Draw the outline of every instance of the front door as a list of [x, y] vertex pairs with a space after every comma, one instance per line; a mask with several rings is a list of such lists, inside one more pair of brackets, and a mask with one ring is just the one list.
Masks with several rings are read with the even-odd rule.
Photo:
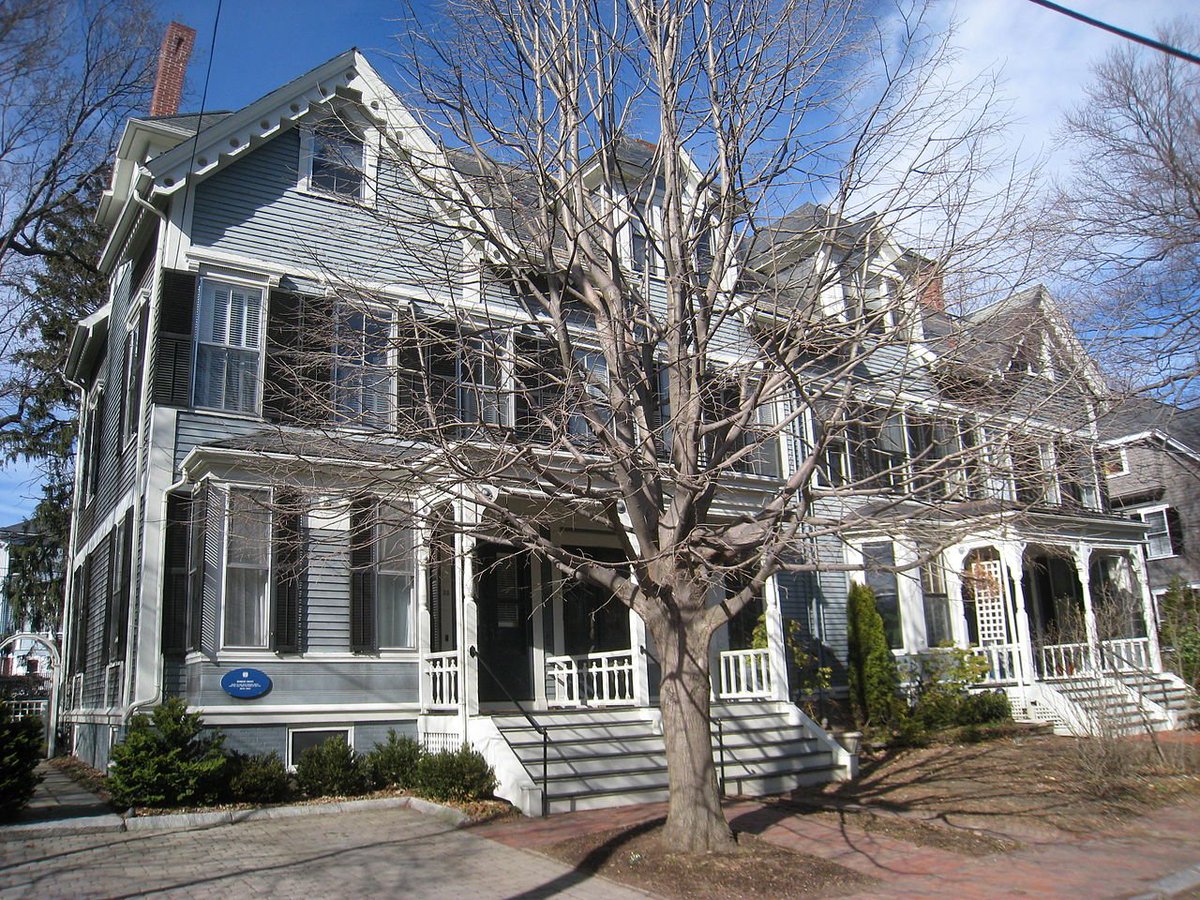
[[531, 572], [528, 554], [485, 543], [476, 550], [476, 598], [478, 611], [479, 695], [480, 702], [502, 702], [532, 699], [532, 621]]

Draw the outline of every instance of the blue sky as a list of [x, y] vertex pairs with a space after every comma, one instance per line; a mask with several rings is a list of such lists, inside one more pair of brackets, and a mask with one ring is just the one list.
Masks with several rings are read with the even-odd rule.
[[[162, 0], [157, 5], [164, 20], [175, 19], [196, 28], [198, 36], [186, 82], [184, 107], [198, 109], [210, 55], [212, 64], [206, 108], [210, 110], [238, 108], [354, 45], [364, 51], [386, 79], [394, 72], [386, 54], [395, 48], [404, 5], [394, 0], [224, 0], [214, 48], [213, 29], [217, 0]], [[1015, 123], [1007, 139], [1030, 156], [1047, 153], [1051, 171], [1064, 171], [1070, 164], [1055, 133], [1062, 113], [1081, 101], [1091, 65], [1121, 40], [1021, 0], [942, 0], [935, 12], [944, 22], [958, 21], [956, 75], [965, 79], [984, 71], [999, 71]], [[1069, 5], [1089, 15], [1147, 34], [1189, 6], [1176, 0], [1071, 0]], [[27, 516], [39, 494], [36, 470], [20, 464], [0, 469], [0, 526]]]

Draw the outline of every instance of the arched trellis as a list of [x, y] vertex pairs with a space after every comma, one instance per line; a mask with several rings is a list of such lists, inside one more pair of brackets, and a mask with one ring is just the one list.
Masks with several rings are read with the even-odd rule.
[[61, 655], [53, 639], [45, 635], [32, 632], [18, 632], [0, 642], [0, 653], [9, 646], [22, 641], [33, 641], [45, 647], [49, 652], [53, 669], [53, 674], [50, 680], [50, 696], [48, 702], [48, 732], [47, 736], [48, 754], [52, 758], [56, 752], [56, 744], [58, 720], [58, 687], [61, 671]]

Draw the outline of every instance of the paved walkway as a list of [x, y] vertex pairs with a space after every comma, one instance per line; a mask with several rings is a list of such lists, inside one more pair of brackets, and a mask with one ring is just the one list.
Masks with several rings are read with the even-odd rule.
[[[850, 825], [748, 801], [727, 803], [727, 816], [735, 829], [756, 833], [769, 842], [827, 859], [881, 881], [858, 897], [987, 898], [1008, 896], [1035, 897], [1100, 897], [1161, 896], [1200, 886], [1200, 798], [1191, 797], [1152, 813], [1127, 826], [1087, 838], [1040, 839], [1013, 852], [977, 857], [916, 845], [879, 834], [869, 834]], [[589, 833], [633, 825], [665, 815], [665, 804], [656, 804], [568, 814], [545, 820], [518, 820], [481, 826], [474, 832], [506, 845], [533, 848]]]
[[27, 839], [0, 837], [0, 897], [116, 897], [165, 895], [173, 897], [322, 896], [410, 896], [426, 898], [521, 898], [550, 897], [635, 899], [646, 895], [574, 871], [545, 857], [514, 849], [453, 828], [436, 817], [401, 808], [266, 820], [197, 830], [65, 835]]
[[57, 768], [42, 761], [37, 770], [44, 780], [37, 787], [33, 798], [17, 819], [17, 824], [56, 822], [75, 819], [107, 816], [112, 814], [111, 808], [97, 796], [79, 785]]

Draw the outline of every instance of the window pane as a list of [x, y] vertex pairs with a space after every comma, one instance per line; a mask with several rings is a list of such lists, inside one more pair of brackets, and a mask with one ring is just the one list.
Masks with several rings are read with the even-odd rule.
[[360, 197], [363, 180], [364, 158], [364, 144], [348, 135], [317, 131], [313, 137], [313, 151], [310, 184], [313, 188], [348, 197]]
[[266, 507], [267, 495], [260, 492], [232, 491], [229, 496], [229, 511], [227, 519], [226, 568], [224, 607], [224, 642], [226, 646], [263, 647], [267, 645], [266, 613], [270, 557], [270, 512]]
[[392, 328], [390, 316], [384, 313], [368, 314], [348, 308], [341, 308], [337, 321], [336, 362], [333, 373], [335, 416], [337, 421], [375, 427], [385, 426], [391, 422], [393, 414], [394, 376], [388, 358]]
[[259, 289], [238, 287], [206, 279], [202, 284], [199, 339], [197, 348], [194, 401], [199, 406], [238, 412], [255, 412], [257, 405], [262, 293]]
[[391, 648], [411, 648], [413, 644], [410, 624], [411, 620], [413, 578], [408, 574], [389, 574], [381, 571], [378, 577], [378, 638], [380, 647]]
[[883, 619], [889, 645], [893, 649], [902, 649], [903, 641], [896, 572], [881, 571], [881, 567], [891, 567], [895, 565], [893, 546], [890, 542], [863, 545], [863, 554], [866, 584], [874, 591], [878, 611]]

